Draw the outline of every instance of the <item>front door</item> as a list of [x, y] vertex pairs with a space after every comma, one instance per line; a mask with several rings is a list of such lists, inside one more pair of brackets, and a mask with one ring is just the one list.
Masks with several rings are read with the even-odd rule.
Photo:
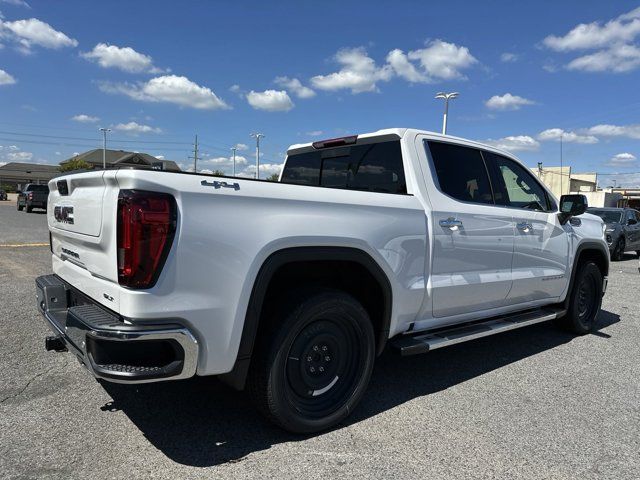
[[515, 229], [515, 240], [512, 273], [513, 285], [508, 298], [510, 304], [515, 304], [557, 297], [561, 295], [567, 283], [569, 248], [569, 232], [572, 228], [571, 224], [561, 225], [558, 218], [554, 201], [531, 172], [520, 164], [506, 157], [490, 152], [482, 152], [491, 171], [494, 188], [502, 191], [505, 207], [509, 209], [514, 217]]

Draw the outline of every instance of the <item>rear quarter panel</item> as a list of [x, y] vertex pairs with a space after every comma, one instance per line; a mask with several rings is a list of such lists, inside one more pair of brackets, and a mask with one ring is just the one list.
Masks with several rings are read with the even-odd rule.
[[120, 289], [120, 314], [137, 319], [178, 318], [193, 329], [201, 344], [198, 374], [216, 374], [230, 371], [235, 361], [252, 286], [262, 264], [273, 253], [281, 249], [304, 246], [337, 246], [357, 248], [366, 252], [379, 264], [390, 280], [393, 295], [391, 335], [403, 330], [414, 320], [423, 300], [427, 226], [423, 207], [414, 196], [352, 191], [244, 180], [223, 179], [238, 185], [237, 189], [201, 185], [202, 180], [213, 181], [212, 177], [144, 171], [121, 171], [116, 175], [119, 188], [169, 192], [176, 197], [179, 213], [178, 227], [173, 246], [158, 282], [152, 289], [141, 291]]

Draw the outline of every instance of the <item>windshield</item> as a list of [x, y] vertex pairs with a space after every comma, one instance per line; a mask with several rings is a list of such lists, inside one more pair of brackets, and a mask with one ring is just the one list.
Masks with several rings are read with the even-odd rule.
[[621, 223], [622, 215], [622, 211], [595, 210], [591, 210], [588, 212], [600, 217], [606, 223]]

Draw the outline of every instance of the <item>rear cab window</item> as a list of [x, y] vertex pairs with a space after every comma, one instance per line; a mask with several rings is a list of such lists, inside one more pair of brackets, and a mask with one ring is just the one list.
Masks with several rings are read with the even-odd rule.
[[281, 183], [294, 184], [394, 194], [407, 194], [407, 188], [400, 143], [399, 139], [374, 143], [359, 144], [327, 148], [290, 154], [287, 158], [281, 178]]
[[29, 185], [26, 191], [39, 192], [49, 193], [49, 189], [48, 185]]

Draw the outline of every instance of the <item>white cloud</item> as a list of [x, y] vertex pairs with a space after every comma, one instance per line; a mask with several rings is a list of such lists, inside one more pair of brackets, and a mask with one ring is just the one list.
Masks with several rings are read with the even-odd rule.
[[236, 84], [234, 84], [229, 88], [229, 92], [230, 91], [234, 93], [238, 93], [240, 90], [240, 86]]
[[0, 22], [0, 33], [19, 43], [21, 48], [24, 53], [30, 53], [33, 45], [51, 49], [57, 49], [65, 47], [76, 47], [79, 43], [74, 39], [69, 37], [65, 34], [56, 30], [48, 24], [35, 18], [14, 21], [12, 22]]
[[159, 73], [163, 71], [154, 66], [152, 57], [138, 52], [130, 47], [120, 47], [103, 43], [99, 43], [89, 52], [84, 52], [80, 54], [83, 58], [92, 61], [96, 61], [102, 68], [116, 68], [129, 73], [139, 73], [143, 72], [154, 73]]
[[484, 103], [489, 108], [495, 110], [517, 110], [524, 106], [529, 105], [533, 105], [535, 102], [517, 95], [512, 95], [510, 92], [500, 96], [496, 95], [493, 96]]
[[615, 155], [604, 164], [612, 167], [631, 167], [635, 166], [636, 162], [636, 156], [630, 153], [620, 153]]
[[543, 40], [543, 44], [549, 48], [558, 51], [570, 51], [582, 49], [592, 49], [606, 47], [618, 43], [626, 43], [634, 40], [637, 35], [640, 34], [640, 6], [629, 13], [620, 16], [603, 24], [599, 22], [594, 22], [587, 24], [580, 24], [575, 27], [564, 36], [559, 36], [549, 35]]
[[590, 72], [605, 72], [609, 71], [617, 73], [624, 73], [634, 70], [640, 66], [640, 48], [634, 45], [615, 45], [607, 50], [603, 50], [576, 58], [565, 67], [570, 70], [578, 70]]
[[429, 81], [429, 78], [418, 70], [415, 65], [411, 62], [403, 51], [399, 49], [394, 49], [388, 53], [386, 60], [396, 74], [400, 77], [412, 83], [425, 83]]
[[[233, 163], [233, 156], [222, 156], [218, 157], [213, 157], [206, 159], [200, 160], [199, 165], [215, 167], [214, 169], [222, 167], [232, 167]], [[236, 155], [236, 166], [247, 165], [247, 160], [245, 156], [240, 155]]]
[[287, 90], [293, 94], [297, 97], [303, 99], [314, 97], [317, 93], [309, 87], [303, 85], [297, 78], [291, 78], [284, 76], [274, 78], [274, 83]]
[[[283, 164], [274, 164], [268, 163], [262, 164], [261, 162], [260, 167], [260, 178], [264, 179], [274, 174], [280, 174]], [[246, 177], [251, 178], [255, 177], [256, 167], [254, 164], [250, 164], [243, 170], [236, 175], [239, 177]]]
[[152, 127], [148, 125], [140, 124], [136, 122], [132, 121], [127, 123], [120, 123], [111, 127], [115, 130], [121, 131], [133, 134], [148, 133], [161, 133], [162, 131], [160, 128]]
[[393, 74], [392, 66], [386, 65], [380, 68], [376, 65], [374, 60], [369, 57], [365, 49], [361, 47], [359, 48], [346, 48], [338, 51], [334, 57], [335, 61], [343, 67], [337, 72], [331, 73], [327, 75], [317, 75], [311, 78], [311, 82], [314, 87], [321, 90], [332, 91], [344, 89], [350, 89], [353, 94], [365, 92], [377, 91], [377, 82], [390, 80]]
[[305, 135], [313, 137], [317, 137], [318, 136], [323, 135], [324, 132], [321, 130], [313, 130], [315, 131], [310, 131], [305, 133]]
[[477, 59], [471, 54], [468, 48], [437, 39], [427, 43], [426, 48], [412, 51], [409, 52], [407, 56], [409, 60], [415, 60], [419, 62], [427, 76], [431, 78], [441, 80], [462, 79], [466, 78], [461, 71], [470, 67], [477, 63]]
[[9, 85], [14, 84], [16, 83], [16, 79], [11, 75], [5, 71], [1, 69], [0, 70], [0, 85]]
[[497, 148], [513, 152], [518, 151], [533, 151], [538, 150], [540, 143], [530, 136], [524, 135], [520, 135], [518, 136], [508, 136], [496, 140], [490, 139], [485, 141], [484, 143], [494, 146]]
[[577, 70], [589, 72], [602, 72], [625, 73], [640, 67], [640, 48], [633, 43], [640, 32], [640, 7], [605, 23], [597, 22], [586, 24], [579, 24], [563, 36], [550, 35], [543, 40], [543, 44], [554, 51], [565, 52], [584, 50], [596, 50], [595, 52], [581, 56], [570, 61], [565, 67], [570, 70]]
[[505, 63], [508, 63], [515, 62], [519, 59], [519, 55], [514, 53], [509, 52], [505, 52], [500, 55], [500, 60]]
[[231, 108], [210, 89], [196, 84], [184, 76], [167, 75], [153, 78], [147, 82], [134, 84], [126, 83], [117, 83], [103, 82], [99, 84], [99, 88], [106, 93], [123, 94], [138, 101], [171, 103], [190, 108], [214, 110], [219, 109], [227, 109]]
[[633, 139], [640, 139], [640, 124], [622, 125], [599, 124], [586, 130], [586, 133], [593, 135], [612, 137], [625, 137]]
[[543, 131], [538, 134], [538, 139], [541, 141], [558, 141], [562, 138], [563, 142], [570, 143], [593, 144], [598, 142], [598, 138], [592, 135], [583, 135], [570, 131], [566, 131], [560, 128], [551, 128]]
[[15, 152], [10, 152], [5, 155], [5, 159], [11, 162], [26, 162], [30, 161], [33, 157], [33, 153], [24, 151], [13, 151]]
[[5, 3], [10, 5], [19, 6], [27, 8], [31, 8], [29, 4], [24, 0], [0, 0], [0, 3]]
[[99, 122], [100, 118], [96, 116], [92, 116], [84, 114], [79, 114], [72, 117], [71, 116], [71, 120], [82, 123], [94, 123]]
[[286, 91], [266, 90], [262, 92], [256, 92], [252, 90], [246, 95], [247, 102], [255, 109], [270, 111], [290, 111], [294, 106], [294, 104], [288, 95]]
[[235, 145], [235, 148], [239, 151], [245, 151], [249, 149], [248, 145], [241, 143], [239, 143]]

